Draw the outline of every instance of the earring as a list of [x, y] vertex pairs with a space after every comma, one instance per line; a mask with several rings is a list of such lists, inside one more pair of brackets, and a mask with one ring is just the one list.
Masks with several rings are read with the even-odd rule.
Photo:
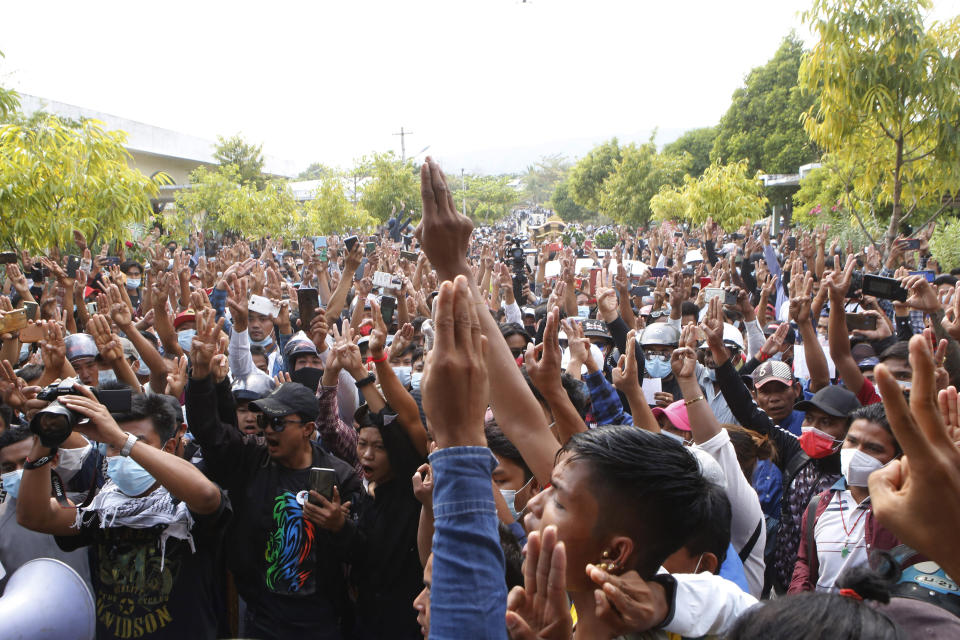
[[[597, 565], [601, 570], [606, 571], [611, 571], [616, 565], [616, 563], [602, 562]], [[602, 558], [607, 561], [610, 557], [609, 551], [602, 551]]]

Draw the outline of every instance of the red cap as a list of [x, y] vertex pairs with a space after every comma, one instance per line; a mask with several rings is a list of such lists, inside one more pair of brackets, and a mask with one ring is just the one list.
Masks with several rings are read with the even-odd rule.
[[177, 314], [174, 320], [174, 329], [179, 328], [183, 324], [191, 321], [195, 321], [195, 313], [193, 309], [188, 309], [178, 314]]

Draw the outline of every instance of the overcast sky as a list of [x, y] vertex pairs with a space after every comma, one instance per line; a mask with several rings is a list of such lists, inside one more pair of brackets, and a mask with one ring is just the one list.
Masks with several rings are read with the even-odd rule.
[[[689, 128], [716, 124], [748, 70], [767, 61], [791, 28], [806, 38], [799, 15], [811, 1], [601, 0], [360, 0], [300, 2], [193, 1], [136, 2], [4, 2], [0, 24], [0, 82], [17, 90], [208, 138], [238, 133], [263, 144], [265, 153], [294, 160], [301, 168], [314, 161], [343, 166], [367, 152], [399, 149], [400, 126], [414, 133], [406, 139], [408, 157], [425, 147], [447, 167], [490, 172], [519, 169], [543, 153], [553, 151], [576, 155], [610, 135], [632, 140], [659, 126], [661, 142]], [[960, 0], [938, 0], [935, 16], [960, 14]]]

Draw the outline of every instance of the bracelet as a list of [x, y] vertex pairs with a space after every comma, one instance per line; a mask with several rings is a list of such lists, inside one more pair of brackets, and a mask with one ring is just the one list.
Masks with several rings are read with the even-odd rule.
[[132, 434], [127, 433], [127, 439], [125, 443], [118, 454], [127, 458], [130, 454], [133, 446], [138, 440], [137, 437]]
[[53, 448], [47, 455], [39, 457], [36, 461], [25, 460], [23, 467], [24, 470], [30, 470], [39, 468], [51, 461], [57, 452], [57, 448]]
[[379, 359], [370, 357], [370, 361], [374, 363], [381, 363], [386, 361], [388, 357], [388, 353], [385, 351], [383, 355]]
[[773, 356], [767, 354], [761, 350], [760, 350], [757, 355], [756, 357], [759, 362], [764, 362]]
[[355, 381], [355, 386], [359, 389], [363, 387], [376, 381], [376, 376], [373, 374], [369, 374], [368, 376], [359, 380]]
[[685, 407], [688, 407], [693, 404], [706, 398], [702, 395], [699, 395], [698, 397], [688, 400], [684, 400]]

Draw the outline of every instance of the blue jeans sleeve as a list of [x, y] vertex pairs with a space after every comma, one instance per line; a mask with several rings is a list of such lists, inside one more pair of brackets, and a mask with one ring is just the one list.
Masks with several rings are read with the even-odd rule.
[[467, 636], [480, 640], [507, 638], [505, 623], [506, 597], [504, 558], [500, 544], [491, 478], [497, 461], [486, 447], [453, 447], [434, 452], [429, 457], [435, 481], [433, 498], [435, 526], [432, 548], [433, 556], [430, 638], [458, 640]]

